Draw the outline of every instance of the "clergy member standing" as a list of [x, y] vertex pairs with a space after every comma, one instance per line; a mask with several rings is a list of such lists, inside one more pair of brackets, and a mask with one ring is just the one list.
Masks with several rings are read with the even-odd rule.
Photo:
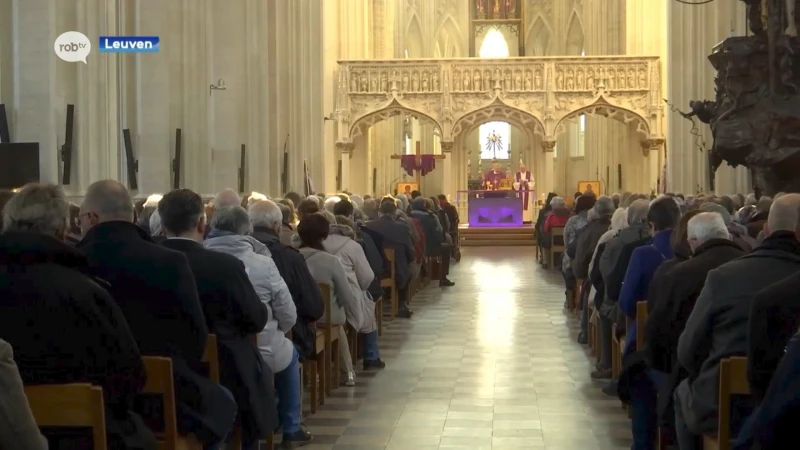
[[500, 163], [496, 159], [492, 163], [492, 169], [487, 172], [484, 177], [484, 189], [489, 190], [495, 190], [499, 189], [500, 181], [505, 179], [506, 175], [502, 172]]
[[526, 167], [524, 163], [520, 162], [519, 170], [515, 173], [513, 187], [515, 191], [520, 191], [523, 201], [523, 222], [532, 222], [532, 208], [530, 208], [530, 191], [533, 191], [535, 187], [535, 181], [530, 171]]

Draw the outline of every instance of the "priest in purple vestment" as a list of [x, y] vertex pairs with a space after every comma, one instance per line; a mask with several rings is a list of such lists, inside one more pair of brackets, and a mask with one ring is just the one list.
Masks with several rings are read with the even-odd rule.
[[502, 172], [500, 163], [496, 160], [492, 162], [492, 169], [487, 172], [484, 176], [484, 190], [497, 190], [499, 187], [500, 181], [506, 178], [506, 175]]

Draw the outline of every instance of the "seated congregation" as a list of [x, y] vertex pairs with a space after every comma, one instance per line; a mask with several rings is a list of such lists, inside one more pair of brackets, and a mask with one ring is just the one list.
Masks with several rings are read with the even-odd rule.
[[[384, 297], [391, 300], [394, 317], [411, 318], [409, 303], [421, 277], [438, 276], [441, 287], [454, 285], [447, 277], [451, 257], [457, 256], [458, 213], [445, 197], [425, 198], [351, 196], [300, 196], [292, 192], [275, 202], [256, 192], [244, 199], [229, 189], [206, 201], [192, 190], [180, 189], [135, 202], [126, 188], [116, 181], [104, 180], [90, 185], [80, 206], [69, 204], [60, 186], [30, 183], [15, 193], [0, 191], [0, 381], [4, 394], [0, 407], [0, 449], [47, 449], [101, 448], [120, 449], [194, 448], [256, 449], [280, 430], [283, 449], [309, 445], [314, 437], [302, 424], [303, 387], [309, 385], [312, 414], [336, 385], [356, 386], [355, 361], [363, 354], [363, 371], [385, 368], [378, 349]], [[75, 415], [85, 407], [93, 411]]]
[[[626, 193], [598, 197], [589, 192], [576, 194], [571, 208], [564, 199], [551, 192], [536, 222], [541, 265], [554, 261], [565, 282], [565, 307], [581, 314], [578, 342], [590, 345], [598, 360], [590, 378], [602, 382], [605, 394], [619, 397], [629, 411], [634, 450], [678, 448], [682, 450], [708, 449], [765, 450], [798, 448], [792, 428], [800, 413], [800, 293], [800, 193], [777, 194], [774, 198], [747, 196], [689, 196], [667, 194], [657, 197]], [[547, 256], [561, 252], [561, 258]]]

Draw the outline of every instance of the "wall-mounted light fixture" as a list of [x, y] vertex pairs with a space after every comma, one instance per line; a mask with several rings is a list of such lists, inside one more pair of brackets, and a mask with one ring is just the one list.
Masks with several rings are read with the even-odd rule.
[[212, 91], [217, 90], [226, 90], [227, 88], [225, 84], [224, 79], [219, 79], [216, 85], [212, 83], [209, 87], [209, 95], [211, 95]]

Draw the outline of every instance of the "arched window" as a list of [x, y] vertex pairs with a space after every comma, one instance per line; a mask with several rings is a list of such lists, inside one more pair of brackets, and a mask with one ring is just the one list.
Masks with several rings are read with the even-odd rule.
[[[511, 127], [509, 123], [505, 122], [488, 122], [480, 126], [479, 131], [479, 143], [481, 150], [481, 160], [488, 160], [495, 159], [502, 160], [508, 160], [510, 153], [510, 133]], [[507, 42], [502, 32], [497, 29], [491, 29], [485, 36], [481, 44], [479, 52], [480, 58], [507, 58], [509, 55], [509, 50]]]

